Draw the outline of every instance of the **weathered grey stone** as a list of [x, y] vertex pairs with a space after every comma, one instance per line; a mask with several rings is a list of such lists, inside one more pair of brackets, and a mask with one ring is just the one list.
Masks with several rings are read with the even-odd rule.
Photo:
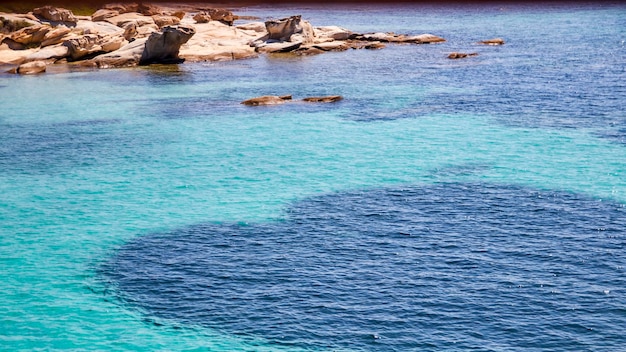
[[300, 33], [304, 30], [300, 23], [301, 21], [301, 15], [297, 15], [286, 18], [283, 18], [278, 20], [274, 20], [266, 21], [265, 24], [268, 35], [267, 40], [286, 41], [290, 41], [293, 34]]
[[181, 45], [185, 44], [196, 32], [193, 28], [186, 26], [166, 26], [159, 32], [152, 33], [146, 42], [144, 51], [138, 64], [165, 63], [179, 62], [183, 60], [178, 56]]

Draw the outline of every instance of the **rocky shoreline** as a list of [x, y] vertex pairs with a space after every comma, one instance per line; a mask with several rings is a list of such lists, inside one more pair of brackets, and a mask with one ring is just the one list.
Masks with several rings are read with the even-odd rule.
[[289, 53], [296, 55], [312, 55], [332, 51], [344, 51], [350, 49], [382, 49], [388, 43], [401, 43], [424, 44], [443, 42], [443, 38], [429, 34], [411, 36], [392, 33], [356, 33], [338, 26], [316, 27], [298, 15], [277, 20], [257, 21], [253, 18], [238, 16], [229, 10], [216, 8], [198, 8], [194, 9], [166, 8], [151, 4], [107, 4], [89, 16], [77, 16], [67, 9], [49, 6], [38, 7], [26, 14], [0, 13], [0, 65], [11, 66], [10, 73], [31, 74], [45, 72], [49, 65], [61, 63], [73, 63], [81, 66], [99, 68], [124, 67], [157, 63], [169, 63], [234, 60], [252, 58], [262, 54]]

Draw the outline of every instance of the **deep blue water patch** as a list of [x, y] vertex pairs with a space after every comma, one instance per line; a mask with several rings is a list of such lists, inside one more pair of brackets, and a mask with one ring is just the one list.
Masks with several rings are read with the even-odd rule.
[[283, 221], [264, 223], [209, 223], [139, 237], [123, 246], [101, 270], [104, 278], [123, 301], [151, 315], [218, 329], [227, 333], [266, 339], [269, 343], [308, 348], [346, 348], [360, 350], [505, 350], [509, 349], [574, 350], [616, 350], [626, 345], [623, 329], [626, 324], [626, 210], [623, 204], [589, 198], [577, 194], [489, 184], [457, 183], [419, 187], [385, 188], [332, 194], [308, 198], [290, 206]]

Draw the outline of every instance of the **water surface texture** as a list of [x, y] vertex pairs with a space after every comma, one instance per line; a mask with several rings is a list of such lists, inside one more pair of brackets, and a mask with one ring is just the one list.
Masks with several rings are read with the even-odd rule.
[[[336, 350], [618, 350], [625, 342], [622, 332], [626, 317], [625, 263], [626, 137], [626, 8], [621, 4], [579, 4], [574, 5], [386, 6], [280, 8], [248, 7], [239, 13], [267, 18], [301, 14], [315, 25], [341, 25], [359, 32], [433, 33], [449, 40], [439, 45], [390, 45], [381, 51], [358, 50], [307, 57], [279, 56], [232, 62], [187, 64], [113, 70], [61, 72], [34, 76], [0, 76], [0, 350], [200, 350], [221, 351]], [[293, 94], [294, 98], [340, 93], [344, 101], [325, 105], [297, 103], [253, 108], [238, 104], [245, 99], [265, 94]], [[478, 46], [477, 41], [501, 36], [508, 43], [498, 47]], [[480, 55], [464, 60], [447, 60], [452, 51], [476, 52]]]

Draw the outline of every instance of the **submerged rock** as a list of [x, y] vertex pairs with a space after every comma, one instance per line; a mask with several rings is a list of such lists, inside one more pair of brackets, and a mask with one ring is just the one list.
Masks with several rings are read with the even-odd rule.
[[257, 97], [243, 101], [241, 104], [249, 106], [272, 105], [276, 105], [283, 104], [287, 101], [292, 99], [292, 95], [276, 96], [271, 96], [263, 96]]
[[343, 99], [344, 98], [340, 95], [330, 95], [332, 96], [327, 96], [309, 97], [302, 99], [304, 102], [325, 103], [331, 103], [339, 101]]
[[504, 45], [505, 43], [505, 41], [501, 38], [495, 38], [491, 39], [485, 40], [478, 42], [478, 44], [489, 45], [493, 46]]
[[450, 59], [458, 59], [470, 57], [479, 55], [477, 54], [479, 53], [470, 53], [452, 52], [454, 53], [450, 53], [447, 57]]

